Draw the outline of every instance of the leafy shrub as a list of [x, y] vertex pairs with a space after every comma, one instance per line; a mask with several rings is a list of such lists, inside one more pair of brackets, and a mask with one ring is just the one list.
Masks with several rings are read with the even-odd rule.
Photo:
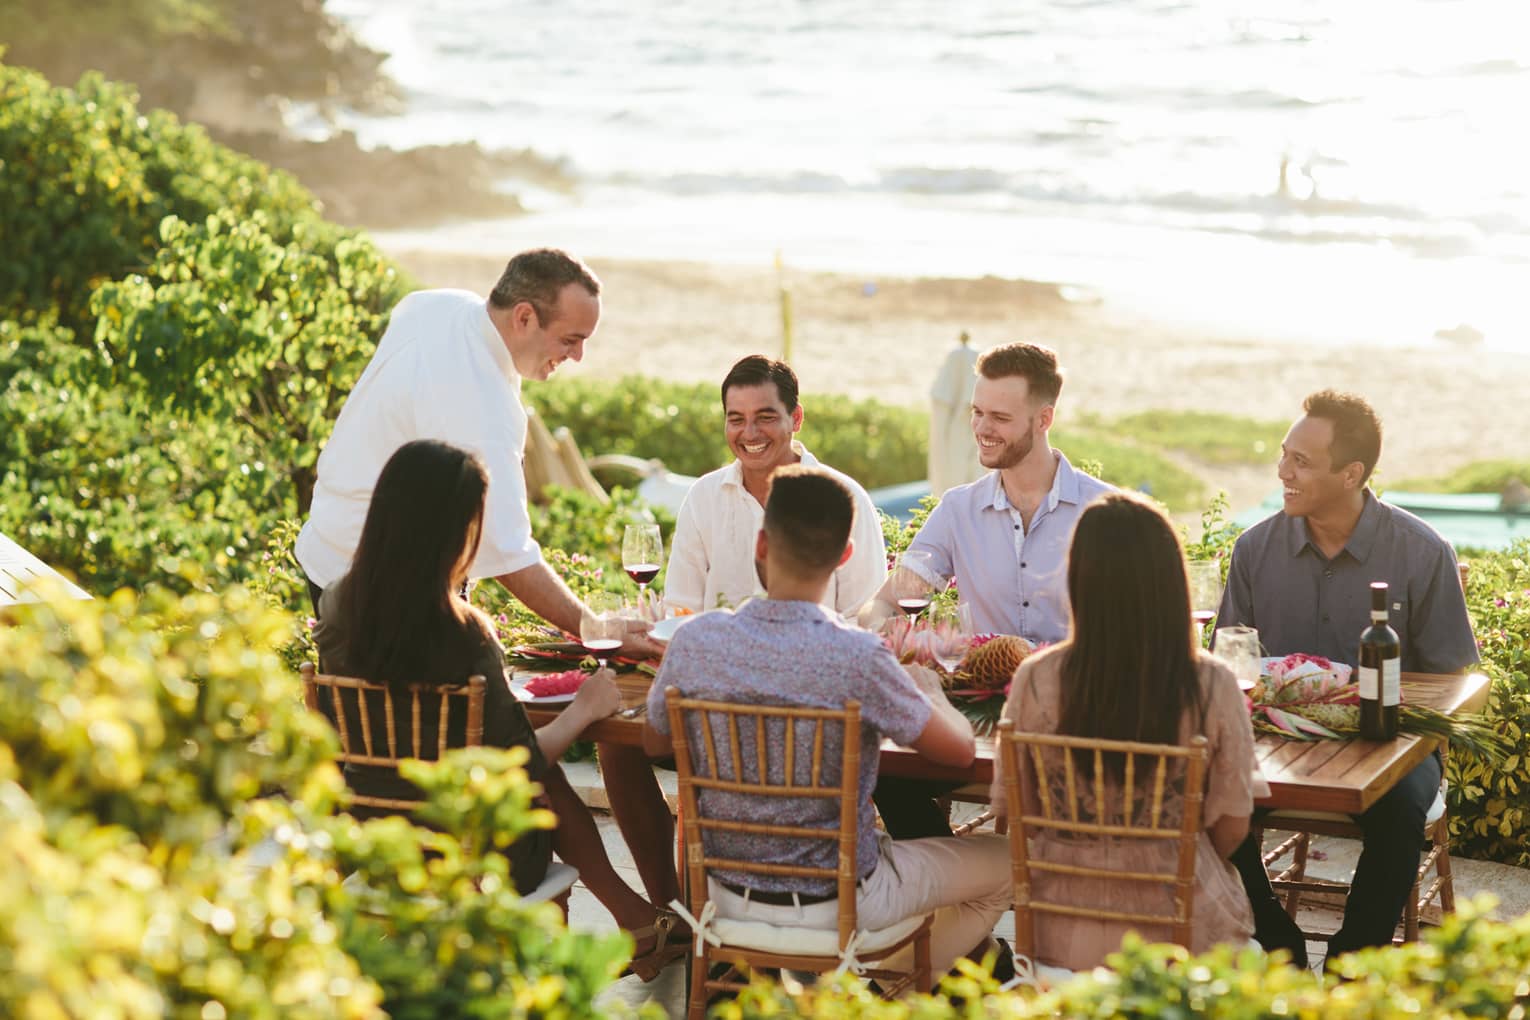
[[1451, 493], [1499, 493], [1512, 480], [1530, 481], [1530, 461], [1496, 460], [1474, 461], [1444, 476], [1407, 479], [1392, 487], [1402, 491], [1427, 491]]
[[1274, 462], [1287, 427], [1286, 422], [1262, 422], [1240, 416], [1213, 412], [1174, 410], [1149, 410], [1128, 415], [1114, 420], [1107, 425], [1092, 417], [1086, 419], [1091, 429], [1108, 428], [1146, 446], [1185, 453], [1206, 464], [1257, 464]]
[[280, 244], [290, 240], [292, 225], [317, 218], [312, 198], [287, 176], [211, 142], [202, 129], [161, 112], [141, 113], [134, 89], [88, 73], [74, 89], [54, 88], [36, 72], [0, 63], [0, 232], [11, 251], [27, 253], [0, 261], [0, 317], [23, 318], [57, 308], [59, 323], [85, 342], [95, 324], [87, 308], [94, 285], [144, 267], [151, 261], [161, 220], [171, 214], [196, 223], [219, 209], [239, 219], [264, 209]]
[[281, 241], [273, 218], [264, 212], [241, 216], [223, 211], [194, 224], [168, 217], [159, 227], [161, 244], [147, 273], [100, 286], [91, 305], [99, 317], [95, 337], [111, 371], [107, 384], [140, 387], [153, 403], [189, 417], [236, 422], [247, 441], [258, 445], [265, 463], [281, 466], [291, 477], [290, 509], [305, 512], [310, 500], [318, 451], [372, 352], [394, 304], [405, 294], [400, 276], [369, 240], [349, 236], [317, 219], [295, 223], [283, 231], [290, 239]]
[[1490, 697], [1484, 715], [1510, 743], [1509, 758], [1493, 764], [1453, 750], [1448, 763], [1452, 842], [1463, 854], [1522, 866], [1530, 865], [1530, 705], [1530, 540], [1521, 540], [1507, 550], [1472, 559], [1466, 596], [1481, 654], [1483, 670], [1491, 679]]
[[504, 859], [490, 849], [549, 819], [531, 806], [535, 791], [523, 769], [525, 752], [475, 749], [410, 774], [431, 796], [429, 832], [396, 817], [364, 823], [327, 813], [343, 794], [329, 725], [300, 702], [298, 681], [272, 651], [287, 633], [286, 620], [236, 588], [220, 595], [119, 594], [107, 601], [50, 603], [7, 610], [13, 624], [0, 632], [0, 920], [0, 1016], [49, 1016], [324, 1018], [595, 1016], [594, 996], [621, 968], [632, 948], [626, 936], [569, 935], [551, 906], [525, 907], [509, 886]]
[[739, 998], [715, 1011], [722, 1020], [763, 1020], [768, 1017], [861, 1018], [880, 1020], [938, 1020], [961, 1017], [1022, 1018], [1213, 1018], [1223, 1020], [1276, 1016], [1317, 1017], [1517, 1017], [1530, 1001], [1530, 917], [1502, 924], [1482, 919], [1487, 902], [1467, 905], [1416, 944], [1368, 950], [1345, 957], [1339, 966], [1346, 981], [1329, 980], [1253, 950], [1236, 952], [1225, 946], [1193, 958], [1179, 946], [1147, 945], [1131, 934], [1104, 968], [1080, 975], [1051, 991], [999, 993], [991, 979], [964, 965], [965, 975], [945, 982], [942, 990], [965, 1001], [958, 1006], [945, 996], [916, 996], [892, 1003], [877, 998], [848, 976], [796, 993], [759, 978]]
[[196, 563], [210, 576], [237, 581], [247, 577], [262, 528], [283, 503], [285, 477], [269, 468], [259, 451], [236, 430], [213, 419], [157, 413], [134, 404], [130, 391], [108, 390], [89, 395], [69, 379], [91, 355], [69, 344], [65, 330], [0, 321], [0, 529], [49, 563], [74, 573], [87, 589], [103, 593], [156, 580], [185, 590], [190, 587], [172, 567], [175, 562]]
[[[551, 386], [528, 387], [524, 395], [551, 427], [567, 426], [587, 456], [615, 453], [662, 460], [670, 471], [697, 477], [729, 462], [718, 388], [709, 384], [683, 384], [632, 376], [613, 382], [566, 380]], [[926, 417], [922, 412], [834, 395], [804, 396], [805, 420], [799, 439], [824, 463], [852, 476], [868, 489], [915, 480], [925, 477]]]

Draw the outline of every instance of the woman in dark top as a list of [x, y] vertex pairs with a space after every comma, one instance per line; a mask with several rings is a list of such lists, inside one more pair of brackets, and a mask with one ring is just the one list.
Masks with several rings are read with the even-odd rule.
[[[530, 832], [506, 850], [517, 889], [529, 890], [541, 882], [552, 852], [578, 869], [583, 882], [638, 942], [631, 970], [649, 981], [678, 950], [666, 944], [675, 916], [645, 901], [614, 872], [589, 809], [580, 801], [555, 762], [586, 726], [617, 711], [620, 701], [610, 669], [592, 675], [556, 721], [536, 730], [508, 687], [503, 651], [490, 620], [461, 596], [480, 538], [488, 480], [483, 464], [472, 454], [441, 442], [421, 439], [401, 446], [381, 470], [349, 574], [323, 592], [315, 637], [323, 670], [390, 686], [402, 698], [409, 683], [459, 685], [475, 674], [485, 676], [484, 745], [527, 748], [529, 778], [543, 785], [548, 803], [559, 819], [557, 829]], [[347, 782], [359, 792], [384, 797], [417, 799], [420, 792], [390, 769], [347, 768]], [[433, 698], [421, 701], [421, 734], [412, 734], [406, 716], [399, 731], [400, 757], [436, 740], [438, 707]], [[448, 747], [465, 743], [466, 720], [454, 714], [447, 721]], [[384, 730], [380, 698], [371, 724], [374, 733]]]

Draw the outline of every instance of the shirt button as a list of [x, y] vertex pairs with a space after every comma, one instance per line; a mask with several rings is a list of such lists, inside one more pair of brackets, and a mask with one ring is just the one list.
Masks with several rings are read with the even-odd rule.
[[1023, 607], [1029, 607], [1029, 601], [1025, 601], [1022, 603]]
[[1020, 567], [1023, 569], [1027, 568], [1028, 564], [1025, 562], [1021, 562]]
[[1333, 569], [1328, 569], [1324, 571], [1324, 577], [1329, 579], [1333, 578], [1334, 574]]
[[1331, 618], [1329, 613], [1325, 613], [1322, 615], [1322, 619], [1325, 623], [1330, 622]]
[[1018, 524], [1016, 524], [1012, 526], [1014, 530], [1021, 530], [1021, 526]]

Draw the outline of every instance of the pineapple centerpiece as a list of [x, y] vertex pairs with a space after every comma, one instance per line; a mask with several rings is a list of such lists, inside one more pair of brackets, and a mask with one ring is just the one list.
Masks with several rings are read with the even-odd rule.
[[948, 679], [948, 685], [967, 695], [989, 696], [1005, 693], [1017, 668], [1034, 650], [1034, 646], [1024, 638], [1014, 635], [988, 634], [974, 637], [970, 651], [955, 673]]

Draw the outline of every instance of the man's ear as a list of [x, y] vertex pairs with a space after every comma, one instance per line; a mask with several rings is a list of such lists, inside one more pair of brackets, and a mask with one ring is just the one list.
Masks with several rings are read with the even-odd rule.
[[1365, 467], [1360, 461], [1354, 461], [1344, 467], [1342, 471], [1346, 488], [1355, 489], [1363, 488], [1365, 484]]
[[852, 556], [854, 549], [854, 544], [853, 539], [847, 538], [844, 551], [836, 567], [844, 565]]
[[1050, 404], [1042, 407], [1037, 416], [1039, 428], [1043, 431], [1049, 430], [1053, 423], [1055, 414], [1055, 406]]
[[803, 408], [800, 403], [791, 411], [792, 431], [794, 434], [800, 431], [804, 417]]
[[537, 324], [538, 318], [535, 308], [529, 301], [523, 301], [516, 304], [511, 311], [511, 322], [516, 328], [524, 330], [529, 326]]

